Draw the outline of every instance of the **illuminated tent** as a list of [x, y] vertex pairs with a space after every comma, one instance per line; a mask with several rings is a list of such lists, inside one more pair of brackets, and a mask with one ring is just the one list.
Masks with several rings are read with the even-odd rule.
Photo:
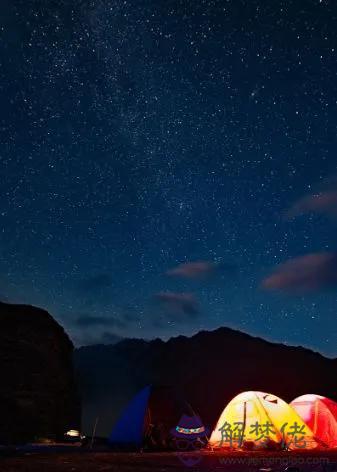
[[[170, 433], [171, 429], [176, 427], [182, 415], [186, 414], [192, 417], [193, 413], [191, 407], [186, 403], [177, 390], [170, 387], [161, 387], [147, 386], [135, 395], [126, 407], [113, 429], [109, 438], [109, 443], [113, 446], [128, 448], [140, 448], [149, 444], [148, 438], [151, 430], [153, 438], [155, 435], [159, 440], [158, 448], [163, 447], [164, 443], [168, 448], [170, 445]], [[153, 433], [155, 427], [156, 435]]]
[[331, 448], [337, 448], [337, 404], [331, 400], [322, 396], [312, 394], [308, 394], [299, 397], [294, 400], [290, 404], [302, 419], [311, 429], [317, 441], [321, 446]]
[[267, 393], [248, 391], [237, 395], [224, 409], [210, 438], [209, 445], [214, 448], [245, 449], [254, 449], [265, 448], [280, 449], [313, 448], [317, 446], [310, 429], [290, 406], [278, 397]]

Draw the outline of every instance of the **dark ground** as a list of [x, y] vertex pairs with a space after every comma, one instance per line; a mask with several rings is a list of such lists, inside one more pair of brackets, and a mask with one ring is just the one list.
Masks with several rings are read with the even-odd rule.
[[[271, 453], [267, 454], [255, 453], [233, 453], [229, 454], [203, 453], [197, 457], [190, 453], [185, 453], [179, 456], [174, 453], [124, 453], [102, 452], [90, 452], [74, 450], [67, 452], [53, 452], [27, 453], [21, 456], [0, 458], [0, 472], [101, 472], [105, 471], [118, 472], [173, 472], [177, 471], [206, 472], [217, 472], [222, 470], [228, 472], [234, 472], [273, 471], [277, 472], [287, 470], [286, 466], [297, 467], [300, 472], [337, 472], [337, 452], [331, 451], [322, 453], [307, 451], [300, 453]], [[195, 458], [200, 462], [194, 465], [187, 464]]]

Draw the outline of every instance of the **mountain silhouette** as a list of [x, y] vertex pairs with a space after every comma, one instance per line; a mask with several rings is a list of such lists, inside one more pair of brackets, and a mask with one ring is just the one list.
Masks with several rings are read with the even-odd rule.
[[63, 434], [69, 429], [79, 426], [80, 416], [80, 407], [77, 389], [75, 384], [72, 359], [73, 355], [73, 344], [63, 329], [47, 311], [33, 306], [9, 304], [0, 302], [0, 366], [3, 381], [0, 386], [0, 413], [1, 417], [0, 444], [22, 442], [39, 437], [63, 438]]
[[165, 342], [159, 339], [148, 341], [140, 339], [126, 339], [114, 345], [96, 345], [78, 348], [75, 352], [75, 366], [82, 396], [82, 426], [87, 433], [91, 431], [94, 420], [98, 418], [98, 434], [107, 435], [124, 407], [136, 392], [148, 384], [177, 386], [191, 405], [195, 412], [199, 414], [206, 425], [213, 427], [225, 405], [238, 393], [248, 390], [257, 390], [270, 392], [288, 401], [302, 394], [309, 393], [317, 393], [337, 400], [337, 359], [330, 359], [303, 347], [294, 347], [274, 343], [231, 329], [224, 327], [210, 332], [202, 331], [191, 337], [178, 336]]

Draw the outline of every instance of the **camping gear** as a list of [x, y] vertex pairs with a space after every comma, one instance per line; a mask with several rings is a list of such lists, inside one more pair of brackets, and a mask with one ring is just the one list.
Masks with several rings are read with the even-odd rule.
[[78, 430], [70, 429], [64, 435], [64, 440], [69, 443], [81, 443], [81, 442], [84, 438]]
[[180, 419], [176, 427], [171, 430], [171, 435], [175, 437], [186, 439], [186, 438], [190, 438], [194, 439], [198, 437], [202, 437], [207, 436], [207, 430], [203, 425], [201, 420], [199, 416], [195, 415], [191, 416], [183, 415]]
[[198, 450], [202, 448], [207, 445], [208, 439], [208, 435], [209, 433], [208, 428], [205, 428], [199, 416], [195, 415], [191, 416], [183, 415], [180, 419], [176, 427], [171, 429], [170, 433], [173, 439], [173, 442], [177, 450]]
[[310, 427], [319, 445], [328, 448], [337, 448], [337, 403], [323, 396], [312, 394], [307, 394], [294, 399], [290, 404], [292, 407], [306, 424]]
[[182, 415], [194, 416], [194, 414], [191, 408], [176, 389], [169, 387], [163, 387], [147, 386], [137, 393], [129, 403], [114, 427], [109, 438], [110, 445], [117, 447], [137, 449], [141, 448], [150, 449], [170, 449], [173, 445], [171, 439], [171, 429], [176, 427]]
[[288, 404], [276, 396], [262, 392], [248, 391], [237, 395], [224, 409], [210, 438], [209, 445], [213, 448], [244, 449], [250, 450], [261, 449], [310, 449], [317, 446], [311, 430]]

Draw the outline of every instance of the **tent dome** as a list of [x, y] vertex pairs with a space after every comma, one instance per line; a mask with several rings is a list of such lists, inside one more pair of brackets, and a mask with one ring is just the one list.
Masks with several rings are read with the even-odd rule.
[[296, 398], [290, 404], [292, 407], [306, 424], [310, 427], [319, 445], [329, 448], [337, 448], [337, 403], [323, 396], [312, 394], [307, 394]]
[[256, 391], [246, 391], [233, 398], [223, 411], [211, 436], [209, 443], [213, 448], [228, 448], [232, 449], [245, 448], [255, 449], [264, 448], [286, 448], [290, 449], [303, 448], [313, 448], [317, 446], [314, 440], [312, 432], [290, 405], [278, 397], [268, 393]]
[[136, 394], [126, 407], [113, 429], [109, 438], [109, 442], [112, 446], [132, 448], [149, 447], [149, 443], [155, 448], [154, 442], [160, 448], [165, 447], [170, 447], [171, 433], [172, 428], [176, 428], [181, 417], [185, 415], [193, 417], [194, 413], [191, 407], [184, 399], [178, 390], [172, 387], [164, 386], [155, 386], [149, 385]]

